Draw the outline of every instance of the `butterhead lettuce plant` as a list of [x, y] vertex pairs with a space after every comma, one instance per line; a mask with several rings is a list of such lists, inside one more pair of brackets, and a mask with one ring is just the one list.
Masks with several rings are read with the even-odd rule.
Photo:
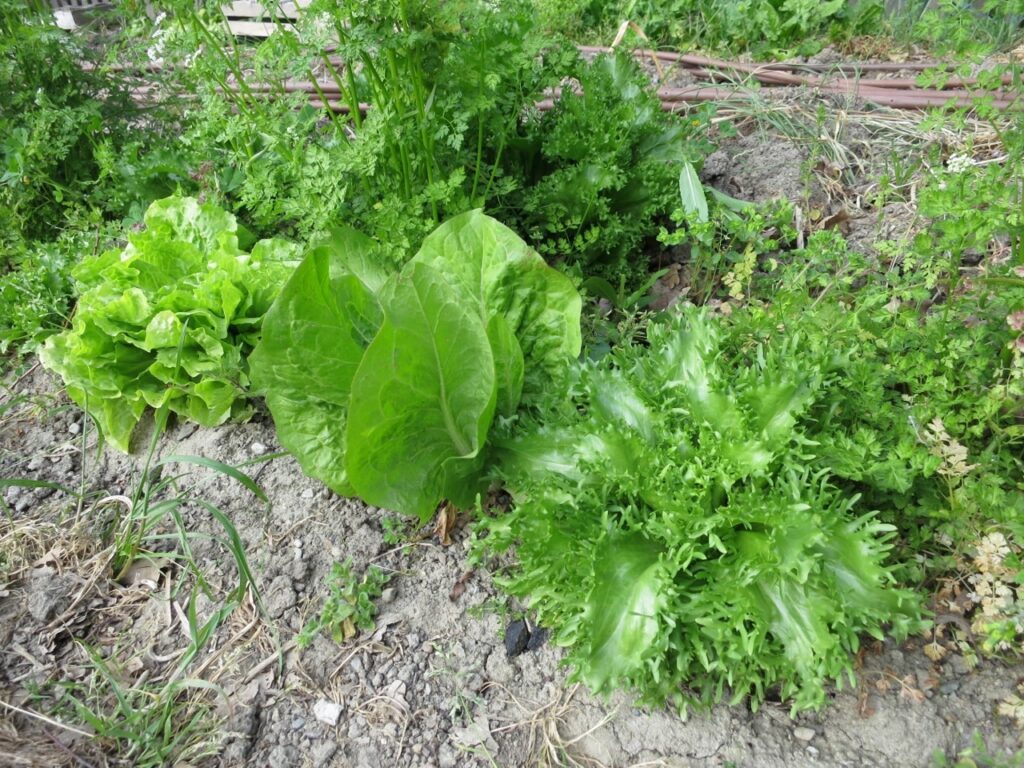
[[581, 299], [569, 279], [550, 267], [511, 230], [477, 210], [454, 217], [436, 229], [401, 271], [387, 274], [375, 242], [353, 230], [341, 230], [307, 255], [267, 315], [262, 339], [250, 358], [254, 381], [267, 398], [282, 444], [295, 455], [305, 471], [340, 493], [425, 519], [443, 499], [468, 507], [486, 486], [487, 439], [497, 419], [513, 417], [524, 397], [536, 396], [560, 378], [579, 353]]
[[297, 246], [281, 239], [261, 240], [247, 252], [239, 244], [244, 235], [232, 214], [185, 196], [154, 201], [145, 214], [145, 229], [129, 236], [127, 247], [83, 260], [73, 271], [78, 300], [71, 328], [48, 339], [40, 354], [43, 364], [63, 377], [69, 396], [94, 418], [105, 438], [120, 450], [129, 451], [131, 435], [147, 407], [162, 407], [207, 427], [249, 414], [247, 357], [258, 339], [263, 317], [296, 262]]

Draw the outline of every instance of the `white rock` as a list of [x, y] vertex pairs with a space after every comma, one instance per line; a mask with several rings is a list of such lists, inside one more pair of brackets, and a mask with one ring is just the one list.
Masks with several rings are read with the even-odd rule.
[[793, 736], [797, 739], [803, 741], [810, 741], [816, 736], [816, 732], [814, 729], [806, 727], [796, 727], [793, 732]]
[[341, 705], [326, 699], [320, 699], [315, 704], [313, 710], [315, 718], [319, 721], [331, 726], [337, 725], [342, 709]]
[[311, 499], [314, 495], [314, 491], [311, 489], [307, 489], [301, 492], [301, 497], [304, 499]]
[[264, 455], [267, 451], [267, 446], [261, 442], [257, 441], [252, 443], [251, 450], [254, 455]]

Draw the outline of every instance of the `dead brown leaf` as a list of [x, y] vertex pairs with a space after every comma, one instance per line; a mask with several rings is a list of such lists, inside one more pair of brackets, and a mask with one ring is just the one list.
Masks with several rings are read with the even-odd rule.
[[456, 524], [458, 515], [456, 510], [451, 504], [446, 502], [439, 510], [436, 518], [433, 534], [443, 546], [452, 546], [451, 532], [454, 530]]
[[449, 597], [452, 602], [457, 601], [465, 592], [467, 582], [473, 574], [472, 569], [463, 573], [454, 584], [450, 592]]

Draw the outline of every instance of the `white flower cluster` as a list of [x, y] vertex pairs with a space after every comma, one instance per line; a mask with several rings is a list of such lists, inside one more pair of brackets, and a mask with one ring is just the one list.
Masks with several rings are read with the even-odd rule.
[[967, 155], [963, 154], [954, 154], [948, 158], [946, 165], [947, 170], [951, 173], [960, 174], [970, 169], [975, 166], [975, 162]]

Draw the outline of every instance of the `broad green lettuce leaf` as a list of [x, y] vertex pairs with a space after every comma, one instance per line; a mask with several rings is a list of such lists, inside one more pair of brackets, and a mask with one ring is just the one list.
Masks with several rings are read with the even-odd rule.
[[599, 545], [594, 557], [594, 582], [586, 603], [582, 629], [588, 662], [580, 670], [580, 677], [598, 693], [630, 674], [644, 662], [660, 630], [659, 621], [665, 604], [664, 571], [660, 561], [661, 548], [637, 534], [614, 534]]
[[578, 357], [581, 347], [580, 317], [582, 300], [569, 279], [546, 264], [543, 259], [510, 229], [479, 211], [471, 211], [450, 219], [428, 236], [411, 264], [426, 264], [440, 270], [462, 286], [467, 296], [473, 298], [485, 326], [495, 314], [504, 317], [519, 343], [525, 363], [525, 388], [530, 391], [541, 389], [552, 380], [557, 380], [565, 370], [566, 362]]
[[380, 331], [367, 349], [353, 381], [347, 433], [347, 469], [356, 492], [368, 502], [428, 519], [443, 498], [467, 507], [480, 489], [481, 452], [495, 411], [497, 392], [494, 357], [486, 330], [470, 297], [436, 268], [416, 262], [397, 279]]
[[516, 411], [522, 395], [524, 381], [525, 363], [522, 350], [506, 318], [502, 315], [493, 315], [487, 326], [487, 334], [493, 354], [497, 387], [497, 414], [504, 417], [511, 417]]
[[154, 240], [166, 242], [181, 241], [193, 245], [201, 252], [210, 253], [221, 251], [233, 254], [239, 253], [236, 221], [234, 216], [213, 204], [204, 204], [193, 198], [171, 197], [151, 203], [144, 216], [146, 231]]
[[425, 518], [445, 499], [467, 507], [484, 487], [487, 438], [496, 414], [505, 422], [515, 416], [525, 392], [548, 390], [562, 378], [581, 347], [580, 298], [569, 279], [549, 267], [510, 230], [476, 210], [443, 223], [397, 276], [388, 273], [371, 240], [350, 230], [338, 230], [302, 264], [269, 313], [263, 327], [263, 339], [250, 359], [254, 382], [267, 399], [283, 445], [295, 455], [306, 472], [343, 494], [356, 494], [374, 504]]
[[376, 286], [380, 285], [363, 266], [373, 261], [374, 242], [354, 230], [334, 231], [329, 242], [312, 250], [293, 274], [264, 320], [262, 339], [249, 359], [255, 389], [264, 393], [282, 445], [296, 457], [306, 474], [319, 479], [339, 493], [352, 494], [345, 466], [345, 429], [352, 382], [366, 349], [376, 335], [383, 318], [375, 291], [350, 269], [353, 265]]

